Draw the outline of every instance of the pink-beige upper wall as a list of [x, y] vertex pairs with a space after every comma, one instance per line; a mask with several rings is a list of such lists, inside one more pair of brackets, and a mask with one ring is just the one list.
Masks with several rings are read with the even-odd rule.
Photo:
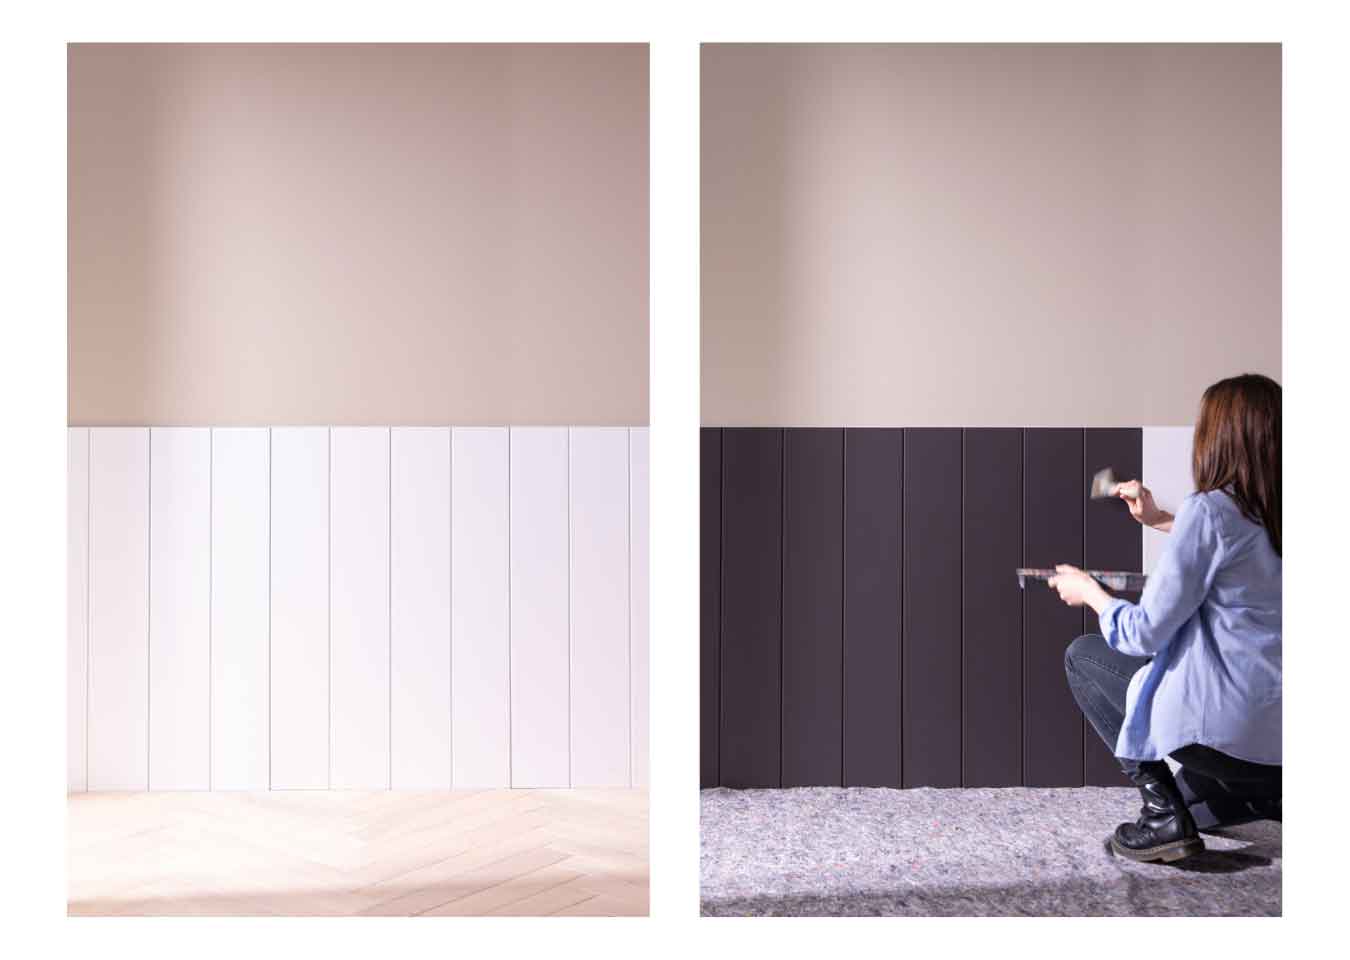
[[645, 424], [648, 416], [648, 62], [646, 45], [76, 45], [69, 47], [69, 423], [81, 424]]
[[1244, 370], [1281, 376], [1281, 54], [1278, 44], [1245, 45], [705, 45], [702, 57], [702, 418], [707, 425], [1189, 425], [1205, 385]]

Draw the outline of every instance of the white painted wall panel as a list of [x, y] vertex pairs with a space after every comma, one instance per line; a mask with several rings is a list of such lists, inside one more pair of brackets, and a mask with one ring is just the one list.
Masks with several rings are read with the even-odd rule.
[[272, 789], [321, 789], [329, 787], [329, 430], [321, 427], [292, 427], [272, 429], [271, 532], [271, 655], [270, 725], [271, 783]]
[[454, 787], [504, 787], [510, 784], [511, 763], [510, 690], [509, 430], [502, 428], [455, 428], [452, 432], [452, 749]]
[[70, 790], [523, 787], [642, 784], [647, 780], [648, 651], [647, 646], [647, 431], [621, 428], [314, 428], [74, 428], [69, 432], [68, 781]]
[[649, 656], [649, 564], [650, 528], [649, 493], [649, 440], [647, 428], [632, 428], [629, 432], [630, 454], [629, 479], [630, 531], [629, 560], [629, 645], [631, 668], [630, 736], [632, 741], [632, 786], [647, 786], [649, 782]]
[[209, 428], [152, 428], [150, 439], [150, 481], [149, 784], [151, 790], [206, 790], [210, 788], [210, 682], [211, 440]]
[[554, 787], [569, 785], [569, 745], [568, 430], [564, 428], [512, 428], [510, 473], [512, 785], [519, 787]]
[[452, 783], [451, 731], [451, 431], [447, 428], [396, 428], [391, 432], [390, 501], [390, 659], [391, 787], [412, 790], [449, 789]]
[[68, 500], [67, 549], [67, 791], [80, 792], [87, 789], [87, 760], [88, 604], [89, 524], [89, 452], [90, 432], [88, 428], [70, 428], [68, 432], [68, 462], [67, 485]]
[[88, 784], [90, 790], [146, 790], [148, 779], [149, 480], [149, 430], [144, 428], [92, 428], [90, 459], [91, 504], [90, 509], [89, 765]]
[[331, 436], [331, 573], [330, 596], [331, 624], [331, 786], [335, 789], [388, 789], [390, 780], [390, 741], [389, 470], [389, 429], [370, 427], [334, 427]]
[[270, 497], [269, 431], [265, 428], [219, 428], [212, 430], [211, 783], [217, 790], [266, 790], [269, 785], [269, 705]]
[[630, 778], [631, 745], [630, 741], [629, 576], [628, 433], [625, 428], [574, 428], [570, 432], [569, 481], [571, 558], [570, 579], [571, 665], [570, 669], [571, 785], [578, 787], [628, 786]]
[[[1191, 464], [1193, 427], [1143, 427], [1142, 450], [1143, 483], [1153, 492], [1156, 502], [1163, 509], [1175, 514], [1182, 500], [1193, 491]], [[1168, 535], [1145, 527], [1142, 532], [1144, 564], [1145, 572], [1152, 572], [1162, 554]]]

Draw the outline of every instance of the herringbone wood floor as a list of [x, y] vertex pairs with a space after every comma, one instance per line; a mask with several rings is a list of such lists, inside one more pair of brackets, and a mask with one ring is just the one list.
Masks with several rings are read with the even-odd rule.
[[444, 792], [91, 793], [69, 795], [69, 915], [646, 915], [648, 900], [647, 794], [645, 790], [485, 790]]

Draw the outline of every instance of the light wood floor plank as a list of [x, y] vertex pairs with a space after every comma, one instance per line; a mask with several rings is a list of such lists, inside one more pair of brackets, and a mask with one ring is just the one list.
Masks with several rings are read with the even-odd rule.
[[500, 908], [506, 908], [549, 891], [583, 875], [571, 870], [558, 869], [559, 864], [555, 863], [543, 868], [526, 873], [491, 887], [486, 888], [426, 912], [424, 916], [481, 916], [489, 914]]
[[645, 790], [475, 790], [435, 793], [304, 791], [213, 793], [85, 793], [68, 795], [68, 913], [73, 916], [164, 915], [228, 916], [455, 915], [646, 914], [648, 844]]
[[568, 907], [573, 906], [596, 896], [593, 892], [577, 887], [575, 879], [544, 890], [526, 898], [489, 910], [487, 915], [514, 916], [548, 916]]
[[552, 915], [559, 916], [639, 916], [646, 915], [647, 909], [645, 902], [639, 905], [630, 901], [602, 895], [598, 895], [557, 911]]

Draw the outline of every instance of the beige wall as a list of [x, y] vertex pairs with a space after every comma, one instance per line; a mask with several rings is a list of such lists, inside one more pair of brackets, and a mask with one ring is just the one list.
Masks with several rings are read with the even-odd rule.
[[69, 417], [71, 424], [422, 423], [643, 424], [648, 420], [648, 77], [646, 45], [189, 46], [75, 45], [69, 49]]
[[1203, 386], [1223, 376], [1249, 370], [1279, 377], [1281, 360], [1280, 53], [1279, 45], [711, 46], [702, 55], [703, 422], [712, 425], [1121, 425], [1190, 423]]

